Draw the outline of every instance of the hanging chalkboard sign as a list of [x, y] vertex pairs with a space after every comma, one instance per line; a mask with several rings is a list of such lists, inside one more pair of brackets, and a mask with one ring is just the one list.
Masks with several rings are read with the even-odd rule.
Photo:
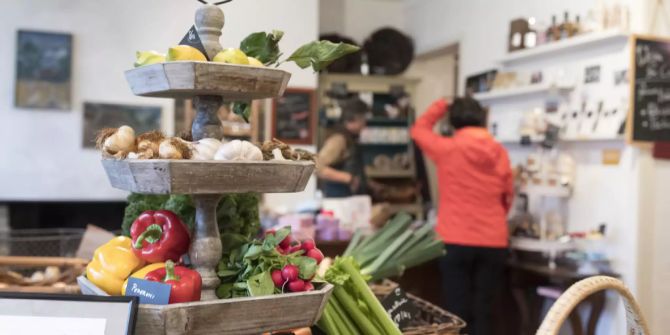
[[670, 141], [670, 40], [635, 36], [632, 45], [632, 68], [633, 74], [631, 84], [632, 105], [629, 119], [631, 140], [635, 142], [645, 142]]
[[272, 133], [274, 138], [289, 144], [312, 144], [314, 139], [314, 126], [316, 119], [316, 99], [314, 90], [308, 89], [299, 89], [291, 88], [286, 90], [283, 96], [274, 100], [272, 123]]

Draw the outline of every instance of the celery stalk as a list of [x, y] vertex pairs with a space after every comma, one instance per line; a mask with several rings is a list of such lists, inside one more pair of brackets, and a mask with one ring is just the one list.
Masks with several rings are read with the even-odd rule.
[[411, 230], [407, 230], [404, 232], [389, 245], [387, 247], [374, 261], [370, 266], [363, 269], [362, 274], [369, 274], [373, 273], [378, 270], [381, 266], [385, 264], [390, 257], [392, 255], [412, 236], [413, 232]]
[[335, 305], [329, 302], [326, 306], [327, 309], [329, 309], [329, 312], [332, 318], [334, 327], [337, 331], [340, 334], [345, 335], [350, 333], [348, 331], [344, 324], [343, 316], [335, 309]]
[[325, 308], [321, 318], [318, 323], [319, 328], [321, 328], [326, 334], [331, 335], [340, 335], [339, 331], [335, 326], [333, 318], [334, 316], [332, 310], [328, 309], [328, 303]]
[[339, 315], [340, 321], [345, 331], [345, 334], [355, 335], [359, 335], [361, 333], [356, 326], [350, 318], [345, 309], [342, 307], [340, 302], [337, 299], [333, 298], [328, 301], [328, 304], [332, 304], [334, 311]]
[[[374, 326], [367, 316], [362, 313], [358, 307], [355, 301], [344, 288], [340, 286], [335, 286], [333, 293], [335, 297], [338, 301], [342, 303], [343, 307], [347, 310], [349, 314], [356, 323], [360, 328], [363, 333], [367, 335], [382, 335], [378, 329]], [[366, 288], [369, 289], [366, 284]]]
[[[352, 286], [360, 297], [363, 300], [370, 310], [372, 315], [378, 320], [382, 327], [382, 333], [386, 335], [402, 335], [402, 334], [385, 310], [378, 299], [374, 295], [366, 282], [360, 273], [353, 264], [353, 259], [349, 258], [346, 258], [339, 263], [341, 269], [349, 275]], [[366, 330], [363, 329], [364, 333], [368, 334]], [[337, 295], [337, 287], [335, 291]]]

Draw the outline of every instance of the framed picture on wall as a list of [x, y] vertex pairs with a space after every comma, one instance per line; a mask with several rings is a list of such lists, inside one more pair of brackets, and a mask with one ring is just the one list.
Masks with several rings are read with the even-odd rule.
[[71, 104], [72, 34], [19, 30], [17, 38], [16, 69], [15, 96], [15, 106], [21, 108], [63, 110], [71, 110]]
[[316, 118], [316, 95], [314, 89], [288, 88], [282, 97], [273, 100], [272, 119], [272, 137], [289, 144], [304, 144], [308, 145], [314, 143], [314, 138]]
[[92, 103], [86, 102], [84, 104], [83, 119], [83, 128], [82, 143], [84, 148], [91, 148], [95, 146], [95, 139], [96, 135], [101, 129], [113, 127], [114, 128], [124, 125], [132, 127], [137, 135], [154, 130], [161, 130], [162, 107], [158, 106], [147, 106], [125, 105], [101, 103]]

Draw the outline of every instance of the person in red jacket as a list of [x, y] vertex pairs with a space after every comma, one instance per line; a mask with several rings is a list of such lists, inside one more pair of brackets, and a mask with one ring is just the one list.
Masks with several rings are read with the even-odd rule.
[[[513, 199], [513, 176], [507, 151], [486, 129], [486, 112], [476, 100], [467, 97], [455, 99], [449, 108], [446, 101], [442, 99], [435, 101], [417, 121], [411, 130], [412, 137], [424, 154], [435, 163], [437, 169], [439, 196], [438, 221], [435, 229], [444, 242], [447, 253], [440, 261], [440, 270], [442, 277], [442, 301], [444, 308], [461, 317], [469, 324], [467, 333], [475, 335], [492, 335], [491, 320], [492, 312], [491, 307], [497, 286], [503, 272], [508, 246], [508, 229], [506, 217]], [[450, 123], [456, 129], [452, 137], [440, 136], [433, 131], [435, 125], [447, 112]]]

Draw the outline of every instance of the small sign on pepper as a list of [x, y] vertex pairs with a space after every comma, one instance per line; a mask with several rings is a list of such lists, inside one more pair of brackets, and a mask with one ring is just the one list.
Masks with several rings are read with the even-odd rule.
[[126, 296], [138, 296], [141, 304], [168, 305], [171, 291], [171, 285], [159, 282], [140, 279], [132, 277], [128, 279], [128, 285], [126, 291]]

